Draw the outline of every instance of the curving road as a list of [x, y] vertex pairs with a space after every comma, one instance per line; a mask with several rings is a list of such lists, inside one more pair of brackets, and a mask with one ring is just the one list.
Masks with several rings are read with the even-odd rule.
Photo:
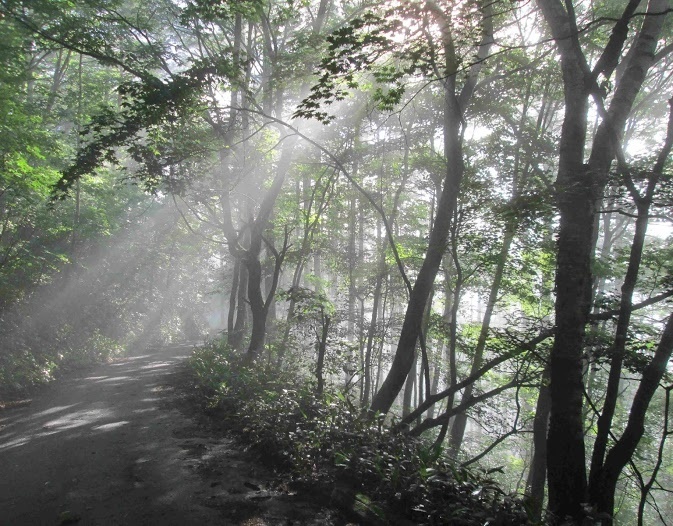
[[0, 411], [0, 525], [195, 525], [228, 524], [235, 525], [342, 524], [336, 513], [288, 492], [273, 489], [273, 475], [257, 465], [232, 444], [231, 439], [219, 437], [196, 421], [174, 386], [177, 366], [189, 352], [188, 348], [173, 347], [157, 350], [99, 367], [78, 378], [71, 378], [50, 387], [28, 406]]

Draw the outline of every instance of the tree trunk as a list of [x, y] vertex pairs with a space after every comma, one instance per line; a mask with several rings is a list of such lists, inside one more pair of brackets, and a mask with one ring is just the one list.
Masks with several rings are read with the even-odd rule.
[[[483, 318], [480, 332], [475, 350], [469, 375], [473, 374], [481, 368], [492, 316], [499, 294], [505, 267], [514, 237], [515, 227], [510, 225], [505, 233], [495, 272]], [[450, 435], [448, 453], [453, 458], [457, 458], [463, 439], [467, 421], [467, 413], [459, 413], [455, 418]], [[471, 384], [465, 388], [461, 400], [469, 400], [472, 396], [474, 384]]]
[[241, 350], [244, 336], [246, 331], [247, 325], [248, 304], [247, 303], [248, 275], [247, 268], [244, 263], [239, 260], [237, 263], [239, 267], [238, 272], [238, 287], [236, 291], [237, 299], [235, 322], [233, 330], [228, 337], [228, 343], [234, 349]]
[[331, 321], [330, 317], [322, 313], [322, 330], [320, 338], [318, 342], [318, 356], [316, 369], [317, 385], [317, 389], [316, 393], [319, 398], [322, 395], [324, 390], [324, 376], [323, 378], [324, 360], [326, 351], [327, 339]]
[[584, 74], [584, 58], [579, 50], [573, 47], [567, 36], [573, 34], [573, 28], [560, 2], [541, 0], [540, 5], [561, 50], [565, 101], [565, 116], [562, 129], [557, 186], [557, 202], [561, 217], [558, 238], [558, 252], [556, 282], [556, 336], [551, 355], [550, 385], [551, 411], [547, 446], [549, 498], [549, 510], [562, 520], [569, 516], [578, 521], [583, 517], [582, 503], [586, 500], [585, 448], [582, 415], [583, 393], [582, 370], [582, 342], [590, 308], [592, 278], [590, 266], [596, 196], [596, 192], [583, 161], [586, 135], [589, 92]]
[[[603, 409], [597, 424], [597, 434], [591, 462], [590, 481], [590, 495], [593, 501], [593, 492], [598, 489], [592, 481], [593, 477], [601, 468], [605, 453], [619, 394], [619, 387], [631, 314], [633, 296], [638, 278], [648, 223], [650, 206], [665, 163], [670, 153], [673, 136], [673, 112], [669, 118], [669, 122], [667, 140], [651, 175], [644, 196], [641, 196], [638, 190], [630, 179], [630, 175], [624, 174], [627, 179], [627, 185], [635, 202], [637, 213], [634, 236], [631, 246], [627, 271], [621, 289], [620, 308], [612, 351], [610, 370]], [[637, 51], [633, 59], [639, 62], [628, 67], [614, 97], [630, 108], [634, 100], [623, 95], [621, 91], [639, 89], [645, 74], [650, 65], [646, 59], [655, 52], [656, 42], [651, 42], [649, 37], [660, 32], [664, 16], [653, 17], [649, 16], [645, 19], [641, 33], [635, 44]], [[620, 107], [615, 109], [611, 106], [611, 113], [627, 116], [626, 111]], [[620, 119], [619, 123], [621, 131], [624, 125]], [[661, 9], [665, 8], [666, 2], [662, 2]]]
[[[456, 60], [450, 21], [445, 14], [442, 20], [442, 40], [445, 50], [445, 70], [450, 73], [444, 80], [444, 156], [446, 160], [446, 171], [434, 221], [430, 231], [426, 254], [411, 292], [402, 327], [395, 356], [388, 375], [374, 398], [370, 409], [372, 413], [387, 413], [404, 384], [415, 358], [415, 348], [421, 331], [425, 307], [444, 253], [452, 216], [456, 206], [458, 195], [464, 172], [461, 128], [463, 120], [463, 111], [471, 98], [483, 60], [478, 60], [471, 69], [461, 92], [457, 95], [456, 82], [458, 65]], [[482, 14], [482, 37], [477, 54], [485, 59], [493, 42], [492, 3], [479, 3]]]
[[628, 266], [625, 278], [621, 288], [620, 308], [614, 342], [611, 352], [611, 358], [610, 369], [603, 408], [602, 412], [597, 421], [597, 430], [592, 457], [590, 475], [590, 497], [595, 487], [591, 482], [592, 477], [600, 468], [603, 462], [606, 449], [619, 394], [619, 384], [621, 379], [623, 362], [626, 349], [627, 334], [630, 321], [634, 293], [642, 257], [648, 220], [649, 201], [641, 201], [636, 204], [638, 209], [634, 237], [632, 243]]
[[[274, 260], [275, 255], [272, 247], [275, 243], [274, 237], [272, 232], [269, 232], [269, 239], [271, 246], [266, 248], [265, 253], [266, 262], [263, 268], [264, 276], [264, 292], [267, 296], [274, 288], [274, 282], [277, 278]], [[276, 304], [275, 295], [271, 295], [267, 316], [267, 333], [270, 337], [271, 340], [274, 340], [276, 335], [276, 320], [277, 316], [276, 311]]]
[[534, 523], [540, 522], [542, 516], [546, 478], [547, 448], [547, 434], [550, 410], [549, 367], [544, 371], [540, 386], [533, 425], [533, 455], [526, 485], [526, 503], [530, 516]]
[[417, 382], [417, 364], [418, 360], [416, 355], [411, 368], [411, 369], [407, 377], [404, 388], [402, 400], [402, 416], [405, 417], [411, 412], [412, 400], [415, 386]]
[[374, 340], [377, 330], [379, 306], [382, 293], [383, 276], [380, 267], [377, 275], [373, 301], [372, 312], [364, 356], [363, 373], [363, 384], [362, 407], [367, 407], [369, 404], [369, 400], [371, 389], [371, 384], [372, 374], [371, 370], [372, 360], [372, 352], [374, 345]]
[[627, 425], [623, 434], [608, 453], [604, 464], [600, 470], [595, 476], [595, 484], [592, 495], [592, 504], [596, 505], [598, 511], [604, 513], [607, 517], [603, 519], [602, 524], [608, 526], [612, 524], [616, 488], [619, 477], [623, 469], [630, 461], [645, 431], [644, 423], [649, 405], [667, 369], [668, 363], [673, 353], [673, 315], [668, 318], [659, 344], [652, 360], [645, 369], [632, 404]]
[[[61, 89], [61, 85], [69, 66], [72, 50], [59, 49], [57, 63], [55, 64], [51, 87], [49, 93], [45, 110], [45, 114], [50, 116], [52, 112], [58, 94]], [[79, 63], [79, 83], [78, 97], [81, 98], [81, 72], [82, 58], [80, 54]], [[79, 111], [81, 108], [80, 102], [78, 100], [78, 114], [76, 126], [79, 127], [80, 119]]]
[[[596, 504], [599, 511], [611, 516], [613, 512], [615, 486], [622, 469], [630, 459], [643, 431], [639, 429], [629, 431], [628, 426], [622, 437], [625, 441], [636, 441], [632, 446], [620, 446], [621, 438], [613, 448], [620, 452], [615, 459], [603, 461], [619, 394], [619, 383], [621, 378], [633, 298], [644, 248], [650, 208], [658, 182], [663, 174], [664, 167], [673, 147], [673, 100], [671, 98], [667, 137], [656, 163], [650, 174], [645, 193], [642, 197], [629, 175], [625, 174], [627, 185], [636, 204], [637, 214], [635, 229], [626, 275], [624, 280], [608, 382], [603, 410], [598, 420], [597, 433], [591, 465], [589, 490], [590, 502]], [[666, 344], [667, 333], [665, 330], [660, 347], [653, 360], [645, 371], [640, 383], [649, 381], [646, 376], [652, 375], [656, 378], [657, 372], [648, 371], [650, 367], [655, 367], [660, 354], [666, 355]], [[636, 419], [644, 419], [644, 415], [634, 415], [634, 411], [646, 411], [653, 393], [644, 397], [639, 406], [634, 399], [631, 415]], [[663, 366], [665, 370], [670, 351]], [[611, 520], [606, 520], [605, 524], [611, 524]], [[637, 426], [642, 424], [633, 423]]]
[[232, 271], [232, 282], [229, 297], [229, 306], [227, 318], [227, 325], [228, 343], [233, 347], [231, 338], [233, 338], [235, 324], [237, 300], [240, 276], [241, 263], [239, 259], [237, 258], [234, 263], [234, 267]]
[[[432, 372], [431, 389], [429, 394], [428, 392], [428, 396], [437, 393], [439, 386], [439, 382], [441, 375], [441, 365], [440, 365], [442, 353], [444, 346], [441, 342], [436, 342], [439, 346], [439, 354], [434, 361]], [[428, 418], [434, 418], [435, 406], [433, 405], [428, 411]]]
[[250, 305], [252, 324], [251, 334], [247, 354], [252, 360], [260, 354], [264, 347], [266, 336], [266, 320], [268, 309], [263, 297], [261, 285], [262, 281], [262, 269], [258, 254], [247, 253], [244, 261], [248, 272], [248, 297]]
[[[248, 271], [248, 299], [251, 308], [252, 322], [252, 332], [250, 342], [247, 351], [247, 360], [254, 361], [264, 349], [266, 337], [266, 323], [271, 296], [263, 297], [262, 290], [262, 281], [263, 277], [260, 258], [264, 233], [268, 226], [268, 222], [289, 170], [297, 138], [289, 135], [283, 142], [283, 146], [274, 177], [272, 182], [259, 206], [258, 214], [250, 226], [250, 245], [248, 249], [242, 249], [243, 260]], [[241, 246], [234, 250], [241, 251]], [[229, 240], [234, 236], [230, 235]]]
[[[583, 397], [582, 364], [583, 338], [591, 306], [592, 283], [591, 262], [594, 249], [594, 218], [625, 121], [652, 61], [663, 16], [647, 16], [634, 46], [640, 51], [632, 56], [615, 92], [610, 108], [594, 138], [589, 165], [584, 164], [587, 123], [588, 99], [595, 87], [595, 73], [591, 72], [576, 37], [577, 29], [574, 13], [569, 13], [561, 2], [556, 0], [537, 0], [560, 52], [564, 86], [565, 114], [561, 135], [557, 189], [557, 202], [560, 214], [556, 283], [556, 336], [551, 356], [551, 413], [548, 437], [548, 462], [549, 508], [559, 522], [569, 517], [580, 523], [584, 515], [582, 504], [587, 502], [587, 489], [582, 411]], [[616, 64], [621, 51], [631, 17], [628, 11], [633, 6], [629, 4], [622, 20], [618, 23], [599, 63]], [[649, 12], [661, 13], [667, 5], [666, 0], [651, 0]], [[604, 65], [600, 71], [611, 74], [614, 69]], [[623, 34], [616, 32], [621, 23], [625, 24]]]
[[[459, 131], [462, 116], [454, 92], [447, 87], [445, 102], [445, 135], [447, 166], [447, 171], [432, 230], [430, 232], [426, 255], [413, 287], [405, 315], [396, 353], [389, 373], [372, 402], [371, 412], [387, 413], [405, 381], [414, 361], [415, 349], [420, 333], [425, 306], [436, 276], [445, 249], [451, 217], [456, 205], [458, 193], [464, 170], [462, 155], [462, 142]], [[455, 77], [450, 77], [446, 82], [452, 87], [455, 83]]]
[[356, 298], [355, 268], [356, 266], [356, 251], [355, 247], [356, 235], [356, 198], [353, 191], [350, 196], [349, 219], [348, 266], [348, 312], [347, 337], [350, 342], [354, 341], [355, 337]]

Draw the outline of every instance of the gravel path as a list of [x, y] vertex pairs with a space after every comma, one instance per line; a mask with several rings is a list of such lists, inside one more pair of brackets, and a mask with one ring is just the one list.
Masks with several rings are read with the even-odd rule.
[[0, 525], [215, 525], [337, 525], [346, 523], [336, 512], [323, 506], [308, 495], [300, 495], [281, 488], [273, 474], [256, 463], [227, 437], [222, 437], [203, 423], [179, 387], [181, 381], [180, 364], [188, 354], [189, 348], [172, 347], [153, 351], [99, 367], [80, 377], [67, 379], [48, 388], [27, 406], [0, 411]]

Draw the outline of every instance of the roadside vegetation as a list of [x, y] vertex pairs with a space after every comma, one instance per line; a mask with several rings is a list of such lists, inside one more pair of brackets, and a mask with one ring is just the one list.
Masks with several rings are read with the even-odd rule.
[[673, 515], [672, 421], [673, 291], [673, 30], [670, 0], [381, 0], [0, 0], [0, 379], [0, 397], [17, 396], [69, 368], [175, 340], [198, 341], [218, 334], [227, 344], [210, 344], [193, 362], [211, 401], [241, 418], [240, 430], [258, 447], [279, 452], [297, 478], [349, 479], [369, 510], [397, 509], [414, 521], [453, 515], [465, 520], [514, 520], [518, 509], [508, 494], [524, 497], [532, 523], [670, 526]]
[[392, 431], [381, 415], [368, 417], [360, 412], [349, 395], [331, 387], [320, 396], [316, 396], [316, 383], [294, 371], [280, 371], [266, 363], [249, 364], [222, 340], [215, 340], [196, 350], [188, 362], [204, 405], [214, 419], [224, 419], [228, 428], [264, 462], [285, 473], [290, 483], [306, 488], [339, 506], [355, 512], [373, 523], [420, 524], [467, 526], [530, 524], [523, 502], [516, 495], [508, 495], [487, 472], [457, 467], [428, 441]]

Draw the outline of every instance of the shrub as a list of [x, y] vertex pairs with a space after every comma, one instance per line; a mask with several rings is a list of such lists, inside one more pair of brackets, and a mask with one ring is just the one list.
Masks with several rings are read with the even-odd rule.
[[0, 344], [4, 351], [0, 356], [0, 399], [10, 399], [20, 397], [36, 387], [48, 383], [61, 373], [102, 362], [106, 362], [123, 353], [123, 347], [116, 341], [95, 330], [91, 333], [74, 331], [69, 325], [63, 325], [50, 340], [35, 334], [26, 335], [21, 332], [19, 337], [14, 333], [0, 335]]
[[211, 407], [221, 407], [236, 425], [232, 426], [264, 459], [288, 470], [295, 480], [312, 484], [320, 483], [326, 491], [338, 485], [350, 488], [356, 504], [379, 516], [403, 516], [417, 524], [469, 526], [491, 524], [520, 526], [529, 523], [521, 501], [505, 494], [488, 475], [463, 468], [456, 468], [440, 457], [425, 442], [392, 431], [384, 425], [382, 419], [366, 419], [348, 398], [339, 392], [329, 391], [319, 398], [315, 396], [314, 386], [288, 373], [279, 373], [268, 364], [247, 364], [222, 342], [212, 342], [194, 352], [189, 363], [196, 380]]

